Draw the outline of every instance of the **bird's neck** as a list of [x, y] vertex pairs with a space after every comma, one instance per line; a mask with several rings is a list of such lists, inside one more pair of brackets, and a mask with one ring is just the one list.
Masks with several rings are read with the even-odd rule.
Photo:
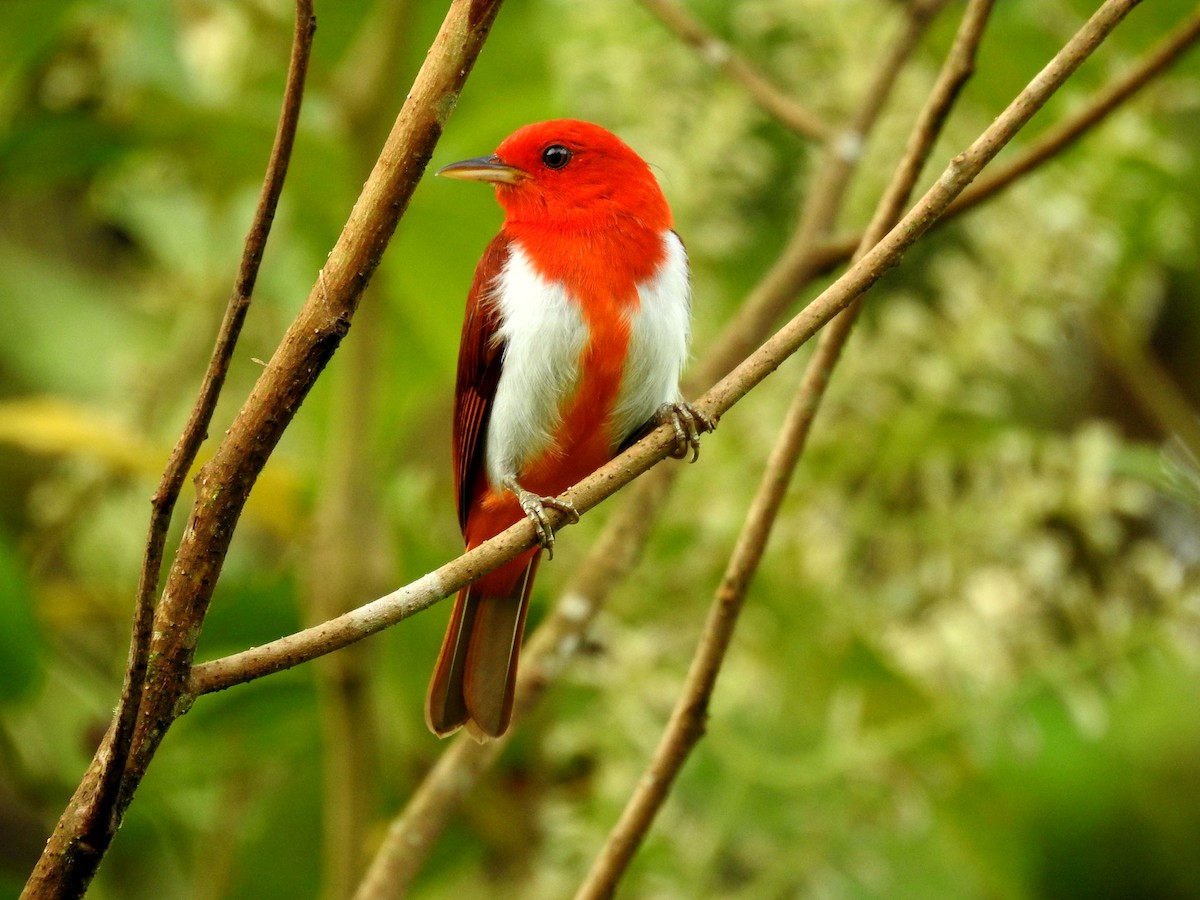
[[540, 276], [586, 293], [606, 287], [615, 293], [624, 294], [637, 285], [654, 277], [666, 256], [665, 230], [654, 230], [632, 217], [599, 223], [585, 220], [569, 220], [550, 222], [505, 221], [505, 232], [524, 249]]

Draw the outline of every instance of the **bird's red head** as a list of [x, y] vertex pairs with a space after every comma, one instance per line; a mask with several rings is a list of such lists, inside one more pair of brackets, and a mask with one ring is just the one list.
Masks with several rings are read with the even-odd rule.
[[671, 227], [671, 214], [665, 198], [647, 163], [614, 134], [599, 126], [578, 120], [564, 119], [530, 124], [516, 131], [502, 142], [494, 155], [454, 163], [439, 170], [439, 175], [494, 183], [508, 225], [531, 224], [563, 230], [592, 229], [614, 220], [632, 219], [657, 233]]

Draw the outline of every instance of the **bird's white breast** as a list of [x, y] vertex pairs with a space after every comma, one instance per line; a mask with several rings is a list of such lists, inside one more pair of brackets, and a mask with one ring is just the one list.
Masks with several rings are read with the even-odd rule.
[[486, 456], [489, 481], [497, 488], [519, 473], [525, 464], [547, 449], [560, 422], [561, 399], [572, 394], [580, 378], [579, 362], [588, 334], [579, 306], [570, 300], [563, 285], [541, 278], [520, 246], [513, 242], [506, 262], [497, 280], [495, 299], [500, 311], [498, 338], [506, 343], [502, 371], [491, 411], [487, 437]]
[[687, 257], [682, 242], [674, 232], [667, 230], [663, 236], [666, 254], [654, 277], [638, 285], [639, 305], [630, 311], [630, 343], [620, 391], [613, 415], [612, 433], [622, 439], [647, 422], [662, 404], [680, 400], [679, 381], [687, 360], [690, 332], [690, 286]]
[[[581, 381], [580, 362], [590, 334], [580, 307], [563, 285], [540, 276], [519, 244], [514, 241], [493, 291], [501, 315], [497, 338], [505, 343], [503, 366], [489, 420], [486, 448], [487, 474], [493, 487], [501, 487], [518, 476], [529, 462], [548, 450], [561, 422], [561, 405], [574, 394]], [[687, 358], [690, 324], [690, 291], [686, 253], [678, 236], [669, 230], [663, 233], [665, 255], [654, 276], [637, 286], [638, 303], [628, 308], [629, 342], [619, 392], [606, 427], [617, 444], [650, 419], [662, 404], [679, 400], [679, 379]]]

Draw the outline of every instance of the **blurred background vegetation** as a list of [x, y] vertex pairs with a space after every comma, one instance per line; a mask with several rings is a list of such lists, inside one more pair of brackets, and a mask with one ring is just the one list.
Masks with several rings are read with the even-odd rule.
[[[1058, 162], [923, 242], [876, 291], [839, 367], [716, 694], [709, 729], [626, 882], [626, 897], [1200, 897], [1200, 305], [1200, 58], [1191, 56]], [[88, 761], [118, 696], [149, 498], [196, 390], [232, 280], [275, 127], [293, 13], [282, 0], [7, 0], [0, 46], [0, 895], [16, 894]], [[406, 583], [459, 552], [448, 460], [450, 399], [463, 300], [477, 256], [501, 219], [489, 191], [432, 180], [421, 186], [343, 347], [264, 473], [235, 541], [200, 647], [207, 659], [260, 643]], [[92, 888], [95, 898], [336, 897], [441, 749], [422, 724], [422, 697], [447, 613], [442, 606], [335, 658], [201, 699], [165, 741]], [[614, 598], [585, 649], [439, 843], [413, 895], [561, 897], [573, 890], [636, 780], [670, 710], [704, 614], [800, 369], [794, 360], [729, 414], [681, 482], [640, 568]], [[697, 356], [709, 346], [791, 231], [815, 155], [628, 0], [508, 0], [433, 163], [487, 153], [517, 125], [566, 114], [616, 129], [656, 166], [693, 259]], [[212, 431], [223, 431], [316, 276], [442, 16], [443, 3], [345, 0], [317, 5], [319, 27], [297, 148], [256, 297]], [[900, 21], [899, 4], [882, 0], [700, 0], [689, 7], [807, 104], [834, 122], [849, 114]], [[998, 4], [977, 67], [934, 158], [936, 170], [990, 121], [1096, 6], [1084, 0], [1008, 0]], [[953, 3], [900, 81], [839, 224], [864, 224], [956, 28]], [[1143, 3], [1034, 123], [1032, 133], [1068, 113], [1195, 7], [1185, 0]], [[543, 611], [607, 514], [603, 507], [565, 535], [535, 594]]]

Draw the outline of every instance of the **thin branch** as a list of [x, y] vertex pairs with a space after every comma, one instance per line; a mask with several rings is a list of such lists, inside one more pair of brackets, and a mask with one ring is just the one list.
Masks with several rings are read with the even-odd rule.
[[1174, 436], [1192, 455], [1200, 455], [1200, 422], [1192, 405], [1168, 370], [1149, 352], [1143, 340], [1134, 335], [1126, 318], [1107, 311], [1101, 310], [1092, 316], [1083, 319], [1081, 323], [1099, 351], [1103, 363], [1121, 383], [1147, 417], [1161, 432], [1164, 437]]
[[104, 758], [99, 787], [82, 827], [83, 839], [92, 845], [110, 839], [115, 826], [111, 816], [123, 775], [144, 686], [154, 610], [166, 539], [177, 498], [207, 433], [250, 303], [265, 247], [286, 176], [297, 129], [310, 54], [316, 26], [311, 0], [297, 0], [293, 40], [281, 112], [256, 211], [245, 240], [240, 265], [197, 400], [165, 467], [160, 483], [151, 500], [152, 510], [135, 602], [130, 649], [121, 697], [116, 712], [110, 751]]
[[743, 303], [736, 318], [723, 328], [717, 343], [688, 377], [689, 385], [710, 385], [726, 374], [755, 348], [794, 300], [797, 292], [816, 276], [814, 251], [833, 228], [850, 180], [865, 149], [866, 142], [904, 68], [935, 15], [949, 0], [927, 0], [907, 5], [905, 27], [881, 61], [862, 100], [847, 126], [830, 142], [814, 176], [800, 225], [775, 263]]
[[[301, 310], [213, 456], [197, 475], [194, 505], [154, 616], [150, 652], [155, 665], [148, 668], [121, 791], [111, 815], [115, 827], [167, 730], [185, 707], [181, 705], [197, 640], [240, 514], [259, 473], [308, 392], [347, 331], [362, 292], [374, 272], [419, 179], [500, 7], [500, 0], [454, 0], [354, 210]], [[110, 842], [89, 843], [83, 828], [92, 812], [111, 738], [105, 740], [67, 807], [25, 889], [24, 897], [75, 896], [85, 889]]]
[[986, 179], [979, 182], [957, 200], [948, 213], [957, 214], [975, 206], [1070, 147], [1148, 83], [1167, 69], [1200, 39], [1200, 12], [1197, 12], [1147, 54], [1143, 61], [1098, 94], [1093, 102], [1058, 126], [1049, 131], [1010, 163], [999, 167]]
[[[974, 208], [1008, 187], [1016, 181], [1053, 160], [1102, 123], [1125, 102], [1178, 61], [1200, 38], [1200, 12], [1196, 12], [1144, 55], [1137, 65], [1099, 91], [1087, 105], [1049, 130], [1010, 161], [1001, 165], [975, 183], [954, 202], [939, 221], [939, 226], [953, 218]], [[817, 274], [827, 274], [850, 258], [861, 239], [860, 235], [838, 239], [816, 250], [813, 266]]]
[[[708, 707], [749, 588], [756, 573], [823, 395], [861, 303], [857, 302], [838, 315], [821, 334], [817, 350], [809, 360], [720, 585], [715, 596], [681, 694], [649, 764], [576, 895], [576, 900], [596, 900], [612, 896], [668, 795], [685, 762], [704, 733]], [[973, 72], [975, 55], [994, 0], [971, 0], [941, 74], [915, 124], [902, 159], [876, 209], [857, 254], [859, 258], [897, 222], [959, 92]]]
[[704, 60], [739, 83], [759, 106], [783, 125], [802, 137], [823, 142], [831, 136], [831, 129], [821, 118], [797, 102], [728, 44], [687, 11], [677, 0], [641, 0], [641, 4], [681, 40], [697, 49]]
[[482, 744], [469, 740], [455, 740], [439, 758], [433, 769], [410, 799], [406, 809], [412, 814], [395, 819], [390, 825], [382, 843], [392, 852], [377, 853], [355, 895], [353, 900], [387, 900], [404, 896], [423, 859], [449, 823], [449, 819], [478, 779], [494, 762], [508, 743], [510, 732], [504, 738]]
[[710, 414], [723, 412], [755, 386], [837, 312], [849, 305], [859, 295], [899, 261], [899, 256], [941, 216], [953, 201], [1025, 124], [1140, 0], [1108, 0], [995, 120], [974, 143], [951, 160], [949, 166], [910, 212], [850, 270], [705, 395], [701, 408]]

